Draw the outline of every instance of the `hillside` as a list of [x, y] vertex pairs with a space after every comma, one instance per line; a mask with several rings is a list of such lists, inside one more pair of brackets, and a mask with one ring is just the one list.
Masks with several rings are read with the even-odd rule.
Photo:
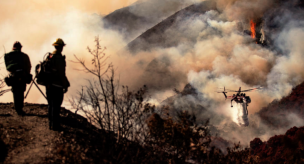
[[[114, 150], [113, 146], [116, 141], [112, 134], [97, 129], [88, 123], [86, 119], [63, 108], [61, 109], [62, 125], [62, 131], [53, 131], [48, 129], [47, 106], [40, 104], [25, 104], [24, 110], [27, 114], [23, 117], [18, 116], [14, 111], [12, 103], [1, 103], [0, 106], [0, 162], [7, 163], [115, 163], [119, 154]], [[131, 156], [125, 157], [128, 153], [120, 155], [125, 161], [129, 161]], [[137, 151], [138, 146], [133, 145]], [[129, 153], [133, 153], [131, 150]]]
[[[47, 110], [47, 106], [42, 104], [25, 104], [24, 110], [26, 113], [25, 117], [18, 116], [13, 109], [13, 103], [1, 103], [0, 120], [0, 163], [74, 163], [133, 163], [167, 163], [171, 161], [174, 163], [185, 163], [183, 157], [177, 158], [164, 152], [158, 150], [157, 153], [149, 146], [143, 147], [134, 142], [127, 141], [119, 142], [124, 144], [119, 144], [115, 138], [113, 133], [97, 129], [88, 123], [86, 119], [63, 108], [61, 109], [62, 127], [61, 131], [52, 131], [48, 129]], [[188, 153], [194, 158], [205, 159], [210, 162], [220, 158], [225, 161], [235, 161], [235, 158], [228, 158], [217, 151], [208, 153], [214, 154], [208, 157], [205, 151], [196, 150], [196, 146], [190, 145], [185, 146], [193, 149]], [[168, 144], [173, 144], [177, 141], [184, 142], [184, 138], [178, 138], [188, 134], [180, 134], [178, 128], [174, 135], [165, 131], [175, 142]], [[243, 159], [249, 158], [241, 154]], [[161, 146], [163, 141], [160, 141], [159, 146]], [[201, 152], [195, 155], [194, 152]], [[185, 126], [184, 130], [188, 129]], [[167, 145], [165, 142], [163, 146]]]
[[186, 25], [193, 20], [198, 19], [202, 15], [206, 13], [207, 11], [216, 9], [214, 2], [210, 1], [205, 1], [200, 3], [189, 6], [177, 12], [146, 31], [139, 36], [128, 44], [128, 48], [132, 51], [135, 52], [139, 50], [149, 50], [156, 47], [160, 47], [163, 48], [177, 46], [181, 41], [186, 42], [190, 41], [191, 42], [196, 40], [198, 34], [199, 34], [200, 30], [196, 29], [182, 28]]
[[259, 163], [291, 163], [289, 164], [298, 163], [296, 164], [304, 163], [304, 127], [296, 128], [298, 127], [294, 127], [290, 129], [285, 133], [285, 134], [273, 136], [268, 141], [264, 142], [262, 142], [259, 138], [255, 138], [254, 140], [250, 142], [251, 154], [251, 155], [256, 157], [257, 161], [259, 161]]
[[[105, 24], [105, 28], [110, 28], [108, 29], [116, 30], [123, 34], [126, 39], [128, 40], [128, 38], [132, 38], [138, 35], [143, 31], [145, 31], [148, 27], [152, 26], [157, 23], [157, 22], [150, 20], [149, 19], [142, 16], [139, 16], [129, 11], [131, 10], [132, 4], [131, 6], [125, 7], [117, 10], [107, 15], [103, 18]], [[136, 3], [133, 6], [136, 7], [139, 5]]]
[[284, 97], [280, 100], [275, 100], [266, 107], [262, 108], [258, 113], [258, 114], [266, 124], [276, 127], [282, 127], [289, 126], [287, 122], [291, 120], [287, 118], [289, 117], [291, 113], [302, 119], [304, 119], [304, 82], [292, 89], [291, 93], [288, 96]]
[[164, 1], [162, 0], [143, 0], [135, 2], [131, 5], [117, 10], [105, 16], [103, 19], [106, 28], [108, 28], [119, 31], [124, 36], [127, 41], [129, 41], [135, 38], [148, 29], [154, 26], [177, 11], [183, 8], [186, 4], [192, 2], [188, 2], [169, 0]]

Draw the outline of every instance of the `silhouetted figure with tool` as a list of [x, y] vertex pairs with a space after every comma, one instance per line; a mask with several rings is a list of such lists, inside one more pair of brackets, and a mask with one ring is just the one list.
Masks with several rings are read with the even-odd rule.
[[53, 44], [54, 48], [55, 46], [55, 51], [49, 54], [46, 59], [50, 64], [51, 70], [52, 70], [52, 74], [51, 76], [52, 78], [49, 84], [45, 85], [46, 87], [46, 93], [48, 104], [49, 127], [52, 130], [59, 130], [60, 128], [60, 111], [64, 96], [64, 93], [66, 93], [70, 84], [66, 76], [66, 63], [65, 56], [62, 55], [63, 48], [65, 44], [62, 39], [58, 38]]
[[8, 86], [12, 86], [12, 89], [14, 101], [14, 105], [15, 109], [18, 114], [23, 116], [26, 113], [23, 111], [24, 99], [24, 93], [26, 89], [26, 84], [31, 82], [32, 78], [32, 75], [30, 74], [31, 66], [30, 60], [27, 54], [26, 54], [22, 52], [21, 51], [22, 46], [20, 42], [16, 41], [13, 46], [13, 48], [11, 52], [5, 54], [4, 58], [7, 71], [9, 71], [10, 75], [9, 76], [5, 78], [5, 81]]

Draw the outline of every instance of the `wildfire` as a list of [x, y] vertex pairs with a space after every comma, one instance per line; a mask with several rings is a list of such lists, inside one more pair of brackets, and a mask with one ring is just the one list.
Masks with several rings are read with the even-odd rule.
[[253, 22], [253, 20], [250, 21], [251, 33], [251, 37], [254, 38], [256, 37], [255, 26], [256, 28], [256, 23]]

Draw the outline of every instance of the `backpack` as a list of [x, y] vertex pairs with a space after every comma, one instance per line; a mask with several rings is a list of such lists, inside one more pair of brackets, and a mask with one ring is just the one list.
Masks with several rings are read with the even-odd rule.
[[52, 59], [52, 55], [51, 53], [47, 53], [47, 56], [45, 60], [36, 66], [35, 70], [36, 74], [36, 78], [37, 78], [36, 82], [41, 85], [45, 85], [44, 86], [52, 84], [54, 77], [53, 64]]
[[12, 51], [12, 52], [5, 54], [4, 58], [7, 70], [11, 73], [4, 79], [4, 80], [8, 87], [9, 86], [18, 85], [18, 84], [22, 83], [26, 82], [24, 83], [30, 84], [32, 80], [32, 75], [24, 71], [25, 68], [24, 63], [28, 61], [23, 61], [24, 55], [28, 56], [27, 55], [20, 51]]

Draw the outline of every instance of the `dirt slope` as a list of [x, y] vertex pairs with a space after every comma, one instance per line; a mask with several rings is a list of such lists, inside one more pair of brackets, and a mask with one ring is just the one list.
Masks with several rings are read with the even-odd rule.
[[105, 163], [111, 160], [107, 160], [99, 155], [108, 148], [106, 143], [104, 147], [97, 147], [104, 144], [96, 144], [104, 141], [104, 137], [101, 137], [97, 129], [89, 124], [83, 117], [74, 114], [69, 111], [62, 108], [61, 112], [62, 122], [62, 131], [53, 131], [48, 129], [47, 106], [38, 104], [25, 104], [24, 110], [27, 114], [22, 117], [17, 115], [13, 108], [13, 103], [2, 104], [0, 106], [0, 162], [7, 163], [96, 163], [97, 161]]
[[[17, 115], [13, 108], [13, 103], [7, 104], [1, 104], [0, 117], [1, 117], [0, 122], [1, 132], [1, 139], [6, 145], [7, 152], [7, 156], [4, 163], [39, 163], [45, 158], [51, 155], [51, 151], [53, 148], [53, 143], [56, 136], [58, 132], [53, 132], [48, 129], [47, 114], [47, 110], [45, 105], [38, 105], [36, 106], [26, 105], [25, 110], [28, 116], [22, 117]], [[4, 156], [4, 154], [1, 155]]]

